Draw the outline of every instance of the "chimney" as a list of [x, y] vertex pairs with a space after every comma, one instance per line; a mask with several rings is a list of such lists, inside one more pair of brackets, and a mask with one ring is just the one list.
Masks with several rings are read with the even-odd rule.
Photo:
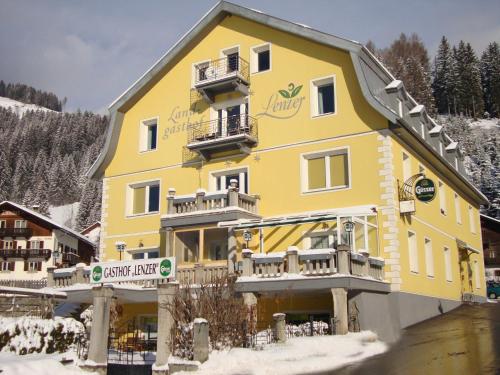
[[32, 210], [36, 212], [39, 212], [40, 206], [38, 205], [32, 205]]

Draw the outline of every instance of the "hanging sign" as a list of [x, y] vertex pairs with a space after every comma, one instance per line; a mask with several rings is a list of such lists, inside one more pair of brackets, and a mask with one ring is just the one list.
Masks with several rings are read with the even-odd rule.
[[101, 283], [105, 283], [146, 280], [161, 279], [175, 280], [175, 272], [176, 268], [175, 257], [167, 258], [143, 259], [138, 260], [128, 261], [102, 262], [91, 264], [90, 282], [94, 284]]
[[432, 201], [435, 197], [436, 192], [435, 190], [435, 186], [433, 181], [427, 178], [425, 178], [418, 180], [415, 184], [415, 197], [420, 201], [424, 202], [428, 202]]

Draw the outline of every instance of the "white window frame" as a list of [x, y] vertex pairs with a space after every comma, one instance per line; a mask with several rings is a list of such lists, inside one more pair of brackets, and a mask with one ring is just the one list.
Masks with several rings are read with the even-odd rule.
[[414, 274], [418, 274], [419, 272], [418, 255], [418, 250], [417, 237], [416, 232], [409, 230], [408, 231], [407, 235], [408, 241], [408, 248], [409, 266], [410, 272]]
[[432, 246], [432, 241], [429, 237], [424, 237], [424, 249], [425, 255], [426, 269], [426, 273], [428, 277], [434, 278], [435, 274], [434, 269], [434, 258]]
[[[271, 42], [262, 44], [250, 47], [250, 71], [252, 75], [267, 73], [272, 71], [272, 51]], [[269, 69], [261, 71], [258, 70], [258, 54], [267, 50], [269, 51]]]
[[476, 228], [475, 217], [473, 209], [474, 208], [470, 205], [468, 205], [469, 222], [470, 228], [471, 233], [476, 234]]
[[[143, 154], [144, 153], [148, 153], [156, 151], [159, 149], [159, 142], [158, 144], [159, 138], [160, 129], [159, 122], [159, 116], [141, 120], [139, 123], [139, 153]], [[148, 135], [149, 127], [155, 124], [157, 129], [156, 134], [156, 148], [152, 149], [149, 149], [148, 140]]]
[[[231, 54], [236, 53], [238, 53], [238, 57], [241, 58], [240, 45], [234, 45], [220, 50], [220, 58], [224, 58]], [[240, 69], [240, 65], [238, 65], [238, 70]], [[238, 64], [240, 64], [239, 61]]]
[[13, 245], [14, 241], [12, 240], [4, 240], [3, 243], [3, 248], [6, 249], [14, 249]]
[[9, 263], [11, 262], [5, 261], [0, 261], [0, 272], [10, 272], [8, 271], [12, 272], [9, 269]]
[[402, 153], [402, 157], [403, 177], [403, 183], [407, 181], [412, 175], [412, 171], [411, 160], [410, 154], [407, 153], [403, 151]]
[[[149, 215], [154, 215], [158, 214], [161, 210], [161, 201], [162, 193], [161, 180], [157, 179], [152, 180], [131, 183], [126, 186], [126, 217], [135, 217]], [[146, 187], [145, 202], [145, 213], [133, 213], [133, 209], [134, 201], [133, 203], [134, 195], [134, 188], [140, 188], [142, 187]], [[159, 207], [158, 211], [148, 211], [149, 207], [149, 187], [159, 185]]]
[[[30, 243], [30, 249], [41, 249], [40, 244], [41, 241], [39, 240], [31, 240]], [[36, 243], [36, 247], [34, 246]]]
[[[320, 118], [337, 115], [338, 111], [337, 102], [337, 95], [336, 74], [317, 78], [310, 80], [310, 107], [311, 119]], [[318, 87], [328, 84], [332, 82], [333, 86], [334, 112], [329, 113], [319, 114], [318, 101]]]
[[452, 268], [451, 255], [451, 251], [449, 247], [445, 246], [444, 249], [444, 257], [445, 275], [446, 281], [451, 282], [453, 281]]
[[334, 249], [335, 234], [338, 238], [339, 234], [338, 221], [339, 218], [337, 218], [337, 227], [333, 229], [317, 230], [312, 232], [308, 232], [304, 233], [303, 242], [304, 249], [312, 249], [312, 237], [328, 237], [329, 246], [328, 249]]
[[191, 84], [191, 88], [194, 88], [196, 83], [197, 75], [197, 68], [200, 67], [205, 66], [209, 67], [211, 60], [209, 59], [205, 60], [204, 60], [196, 62], [192, 64], [192, 71]]
[[457, 224], [462, 224], [462, 216], [460, 202], [460, 198], [458, 194], [456, 193], [454, 193], [454, 201], [456, 217]]
[[[209, 173], [209, 192], [216, 192], [217, 182], [217, 178], [221, 177], [221, 186], [225, 186], [225, 176], [230, 175], [239, 174], [240, 184], [243, 186], [238, 186], [241, 193], [249, 194], [249, 192], [245, 190], [246, 185], [250, 191], [250, 170], [248, 166], [243, 166], [236, 168], [231, 168], [220, 170], [213, 171]], [[246, 174], [246, 180], [245, 182], [245, 172]]]
[[446, 195], [445, 189], [445, 185], [442, 181], [438, 180], [438, 191], [440, 207], [440, 211], [442, 215], [446, 216], [447, 214]]
[[28, 268], [27, 272], [38, 272], [38, 263], [41, 261], [29, 261], [28, 264]]
[[[27, 220], [21, 219], [23, 220], [15, 220], [15, 223], [14, 228], [18, 228], [19, 229], [23, 228], [27, 228]], [[18, 223], [23, 223], [22, 226], [18, 226]]]
[[[142, 259], [150, 259], [149, 257], [149, 253], [153, 253], [156, 252], [158, 253], [158, 257], [160, 257], [160, 248], [141, 248], [137, 249], [131, 249], [126, 251], [130, 254], [130, 259], [133, 259], [133, 255], [142, 253], [144, 254], [144, 258]], [[150, 258], [153, 259], [155, 258]]]
[[[351, 158], [350, 146], [344, 146], [326, 150], [316, 151], [308, 153], [304, 153], [300, 155], [301, 165], [300, 171], [301, 177], [301, 194], [308, 194], [321, 192], [347, 190], [352, 188]], [[329, 186], [331, 182], [330, 169], [330, 160], [329, 156], [335, 155], [339, 155], [342, 154], [347, 154], [348, 174], [348, 185], [346, 186], [333, 187]], [[308, 180], [308, 159], [313, 159], [320, 158], [325, 157], [325, 169], [326, 187], [310, 190]]]

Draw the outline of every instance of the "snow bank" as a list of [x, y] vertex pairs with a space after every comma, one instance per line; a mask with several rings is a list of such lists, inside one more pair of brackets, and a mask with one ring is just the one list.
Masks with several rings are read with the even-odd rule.
[[[0, 353], [0, 371], [2, 371], [2, 375], [34, 374], [39, 375], [63, 375], [90, 374], [83, 371], [76, 365], [77, 361], [75, 354], [73, 353], [41, 354], [33, 354], [20, 357], [13, 353]], [[73, 363], [66, 366], [60, 363], [60, 359], [73, 359]]]
[[363, 360], [371, 356], [382, 353], [387, 350], [387, 346], [378, 340], [376, 334], [369, 331], [364, 331], [359, 333], [350, 333], [346, 335], [303, 337], [289, 339], [285, 344], [276, 344], [266, 345], [260, 350], [256, 350], [240, 348], [234, 348], [228, 351], [213, 351], [208, 361], [201, 365], [197, 372], [185, 372], [184, 374], [244, 374], [259, 375], [303, 374], [315, 372], [329, 371], [351, 363]]
[[77, 337], [84, 334], [85, 330], [83, 324], [71, 318], [61, 318], [57, 317], [53, 320], [49, 319], [23, 318], [0, 318], [0, 352], [13, 352], [20, 355], [35, 353], [46, 353], [63, 352], [75, 346]]

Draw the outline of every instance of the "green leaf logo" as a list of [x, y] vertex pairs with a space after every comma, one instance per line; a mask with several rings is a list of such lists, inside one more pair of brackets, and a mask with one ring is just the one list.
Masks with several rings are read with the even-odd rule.
[[160, 264], [160, 273], [162, 277], [167, 277], [171, 274], [172, 270], [172, 265], [170, 260], [168, 259], [164, 259]]
[[291, 97], [292, 98], [298, 95], [301, 90], [303, 86], [301, 85], [296, 87], [292, 90]]
[[278, 90], [279, 94], [284, 98], [289, 99], [294, 97], [298, 95], [301, 90], [303, 86], [304, 85], [302, 85], [295, 87], [296, 86], [292, 83], [289, 83], [287, 90]]
[[279, 90], [280, 95], [283, 97], [288, 99], [289, 97], [290, 99], [290, 94], [285, 90]]
[[101, 281], [102, 275], [102, 268], [99, 266], [95, 266], [93, 269], [92, 274], [92, 278], [94, 281], [95, 282], [99, 282], [100, 279]]

